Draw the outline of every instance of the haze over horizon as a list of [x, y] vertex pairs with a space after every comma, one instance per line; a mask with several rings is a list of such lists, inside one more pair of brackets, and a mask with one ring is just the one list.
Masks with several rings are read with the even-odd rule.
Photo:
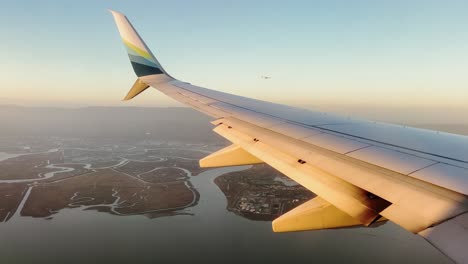
[[[286, 4], [282, 1], [239, 1], [228, 3], [207, 0], [194, 3], [183, 1], [134, 1], [132, 5], [110, 1], [92, 1], [66, 2], [55, 0], [35, 1], [24, 0], [4, 3], [0, 12], [0, 29], [4, 37], [0, 51], [2, 57], [0, 85], [2, 89], [0, 104], [17, 104], [29, 106], [49, 106], [72, 107], [103, 105], [108, 106], [181, 106], [151, 89], [126, 104], [120, 101], [136, 79], [110, 15], [106, 9], [111, 8], [126, 14], [169, 73], [176, 77], [201, 86], [249, 97], [297, 106], [335, 111], [340, 108], [352, 113], [354, 108], [373, 110], [377, 108], [398, 109], [414, 109], [419, 112], [427, 110], [449, 116], [456, 112], [461, 116], [468, 114], [468, 76], [466, 72], [468, 61], [467, 3], [463, 1], [440, 2], [426, 1], [379, 3], [371, 1], [334, 1], [320, 2], [298, 1]], [[262, 75], [269, 75], [272, 79], [261, 79]]]
[[[213, 137], [218, 140], [217, 134], [210, 130], [214, 127], [208, 122], [213, 119], [190, 108], [184, 107], [145, 107], [131, 106], [127, 107], [117, 106], [101, 106], [74, 108], [48, 107], [36, 107], [5, 105], [0, 105], [0, 122], [5, 128], [0, 132], [0, 136], [25, 135], [34, 131], [42, 135], [67, 135], [71, 132], [76, 133], [80, 131], [86, 135], [99, 135], [105, 137], [118, 134], [123, 131], [131, 132], [134, 137], [146, 136], [145, 132], [158, 133], [162, 135], [177, 135], [179, 130], [194, 130], [203, 131], [191, 138], [197, 140], [207, 140]], [[406, 111], [409, 109], [376, 109], [370, 112], [365, 109], [354, 108], [352, 112], [347, 109], [335, 108], [331, 109], [338, 113], [351, 115], [372, 120], [435, 130], [464, 135], [468, 135], [468, 122], [461, 112], [452, 111], [452, 115], [447, 116], [439, 112], [428, 112], [428, 110], [414, 111]], [[176, 131], [172, 128], [176, 125], [180, 127]]]

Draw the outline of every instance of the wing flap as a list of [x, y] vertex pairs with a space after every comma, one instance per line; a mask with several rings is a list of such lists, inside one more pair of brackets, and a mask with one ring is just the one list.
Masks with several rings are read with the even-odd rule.
[[369, 225], [379, 217], [379, 213], [389, 205], [388, 202], [376, 196], [370, 198], [369, 193], [351, 184], [323, 171], [302, 162], [296, 158], [260, 141], [255, 141], [255, 139], [234, 129], [227, 125], [223, 124], [216, 127], [214, 131], [270, 165], [274, 168], [288, 176], [300, 184], [304, 186], [334, 205], [338, 208], [354, 218], [358, 219], [363, 225]]
[[[468, 201], [466, 196], [408, 176], [354, 159], [343, 154], [339, 154], [271, 131], [233, 118], [225, 118], [217, 122], [223, 123], [216, 127], [214, 131], [256, 156], [302, 185], [311, 190], [341, 210], [356, 218], [363, 217], [360, 221], [369, 223], [372, 213], [363, 213], [363, 200], [366, 208], [374, 208], [374, 217], [380, 214], [413, 232], [418, 232], [432, 225], [459, 214], [468, 210]], [[367, 201], [359, 196], [366, 192], [377, 196], [390, 204], [369, 205]], [[354, 203], [342, 202], [354, 196]], [[336, 191], [343, 196], [335, 197]]]

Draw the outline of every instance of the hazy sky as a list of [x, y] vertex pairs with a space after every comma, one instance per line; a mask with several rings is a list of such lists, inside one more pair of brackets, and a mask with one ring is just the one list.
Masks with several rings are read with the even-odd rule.
[[[133, 72], [111, 16], [107, 8], [118, 10], [127, 15], [168, 72], [172, 75], [193, 84], [251, 97], [301, 106], [328, 105], [350, 105], [390, 107], [468, 108], [468, 1], [331, 1], [214, 1], [112, 1], [17, 0], [3, 2], [0, 11], [0, 30], [2, 37], [0, 44], [0, 82], [1, 88], [0, 103], [35, 105], [79, 106], [86, 105], [177, 105], [154, 90], [147, 91], [130, 103], [120, 102], [136, 78]], [[269, 80], [260, 79], [261, 74], [271, 76]]]

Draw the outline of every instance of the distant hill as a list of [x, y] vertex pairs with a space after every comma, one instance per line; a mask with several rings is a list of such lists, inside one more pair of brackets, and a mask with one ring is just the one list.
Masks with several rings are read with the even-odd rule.
[[213, 127], [209, 122], [210, 118], [189, 108], [176, 107], [168, 108], [122, 107], [94, 107], [78, 108], [26, 107], [7, 105], [0, 105], [0, 136], [48, 136], [71, 137], [121, 138], [167, 140], [190, 142], [218, 142], [222, 140], [212, 131]]

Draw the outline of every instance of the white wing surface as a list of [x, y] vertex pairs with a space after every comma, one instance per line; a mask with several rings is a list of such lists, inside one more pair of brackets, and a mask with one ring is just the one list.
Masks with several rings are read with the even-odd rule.
[[233, 145], [210, 155], [200, 161], [201, 166], [210, 167], [261, 163], [265, 162], [315, 193], [319, 196], [273, 221], [273, 229], [277, 232], [295, 231], [343, 227], [359, 225], [368, 226], [378, 221], [389, 219], [411, 232], [420, 234], [436, 247], [457, 262], [468, 262], [468, 196], [468, 137], [459, 135], [356, 119], [301, 109], [243, 97], [195, 86], [175, 79], [167, 73], [123, 14], [113, 11], [112, 12], [138, 80], [124, 99], [129, 100], [149, 87], [153, 87], [170, 97], [214, 118], [214, 131], [229, 140]]

